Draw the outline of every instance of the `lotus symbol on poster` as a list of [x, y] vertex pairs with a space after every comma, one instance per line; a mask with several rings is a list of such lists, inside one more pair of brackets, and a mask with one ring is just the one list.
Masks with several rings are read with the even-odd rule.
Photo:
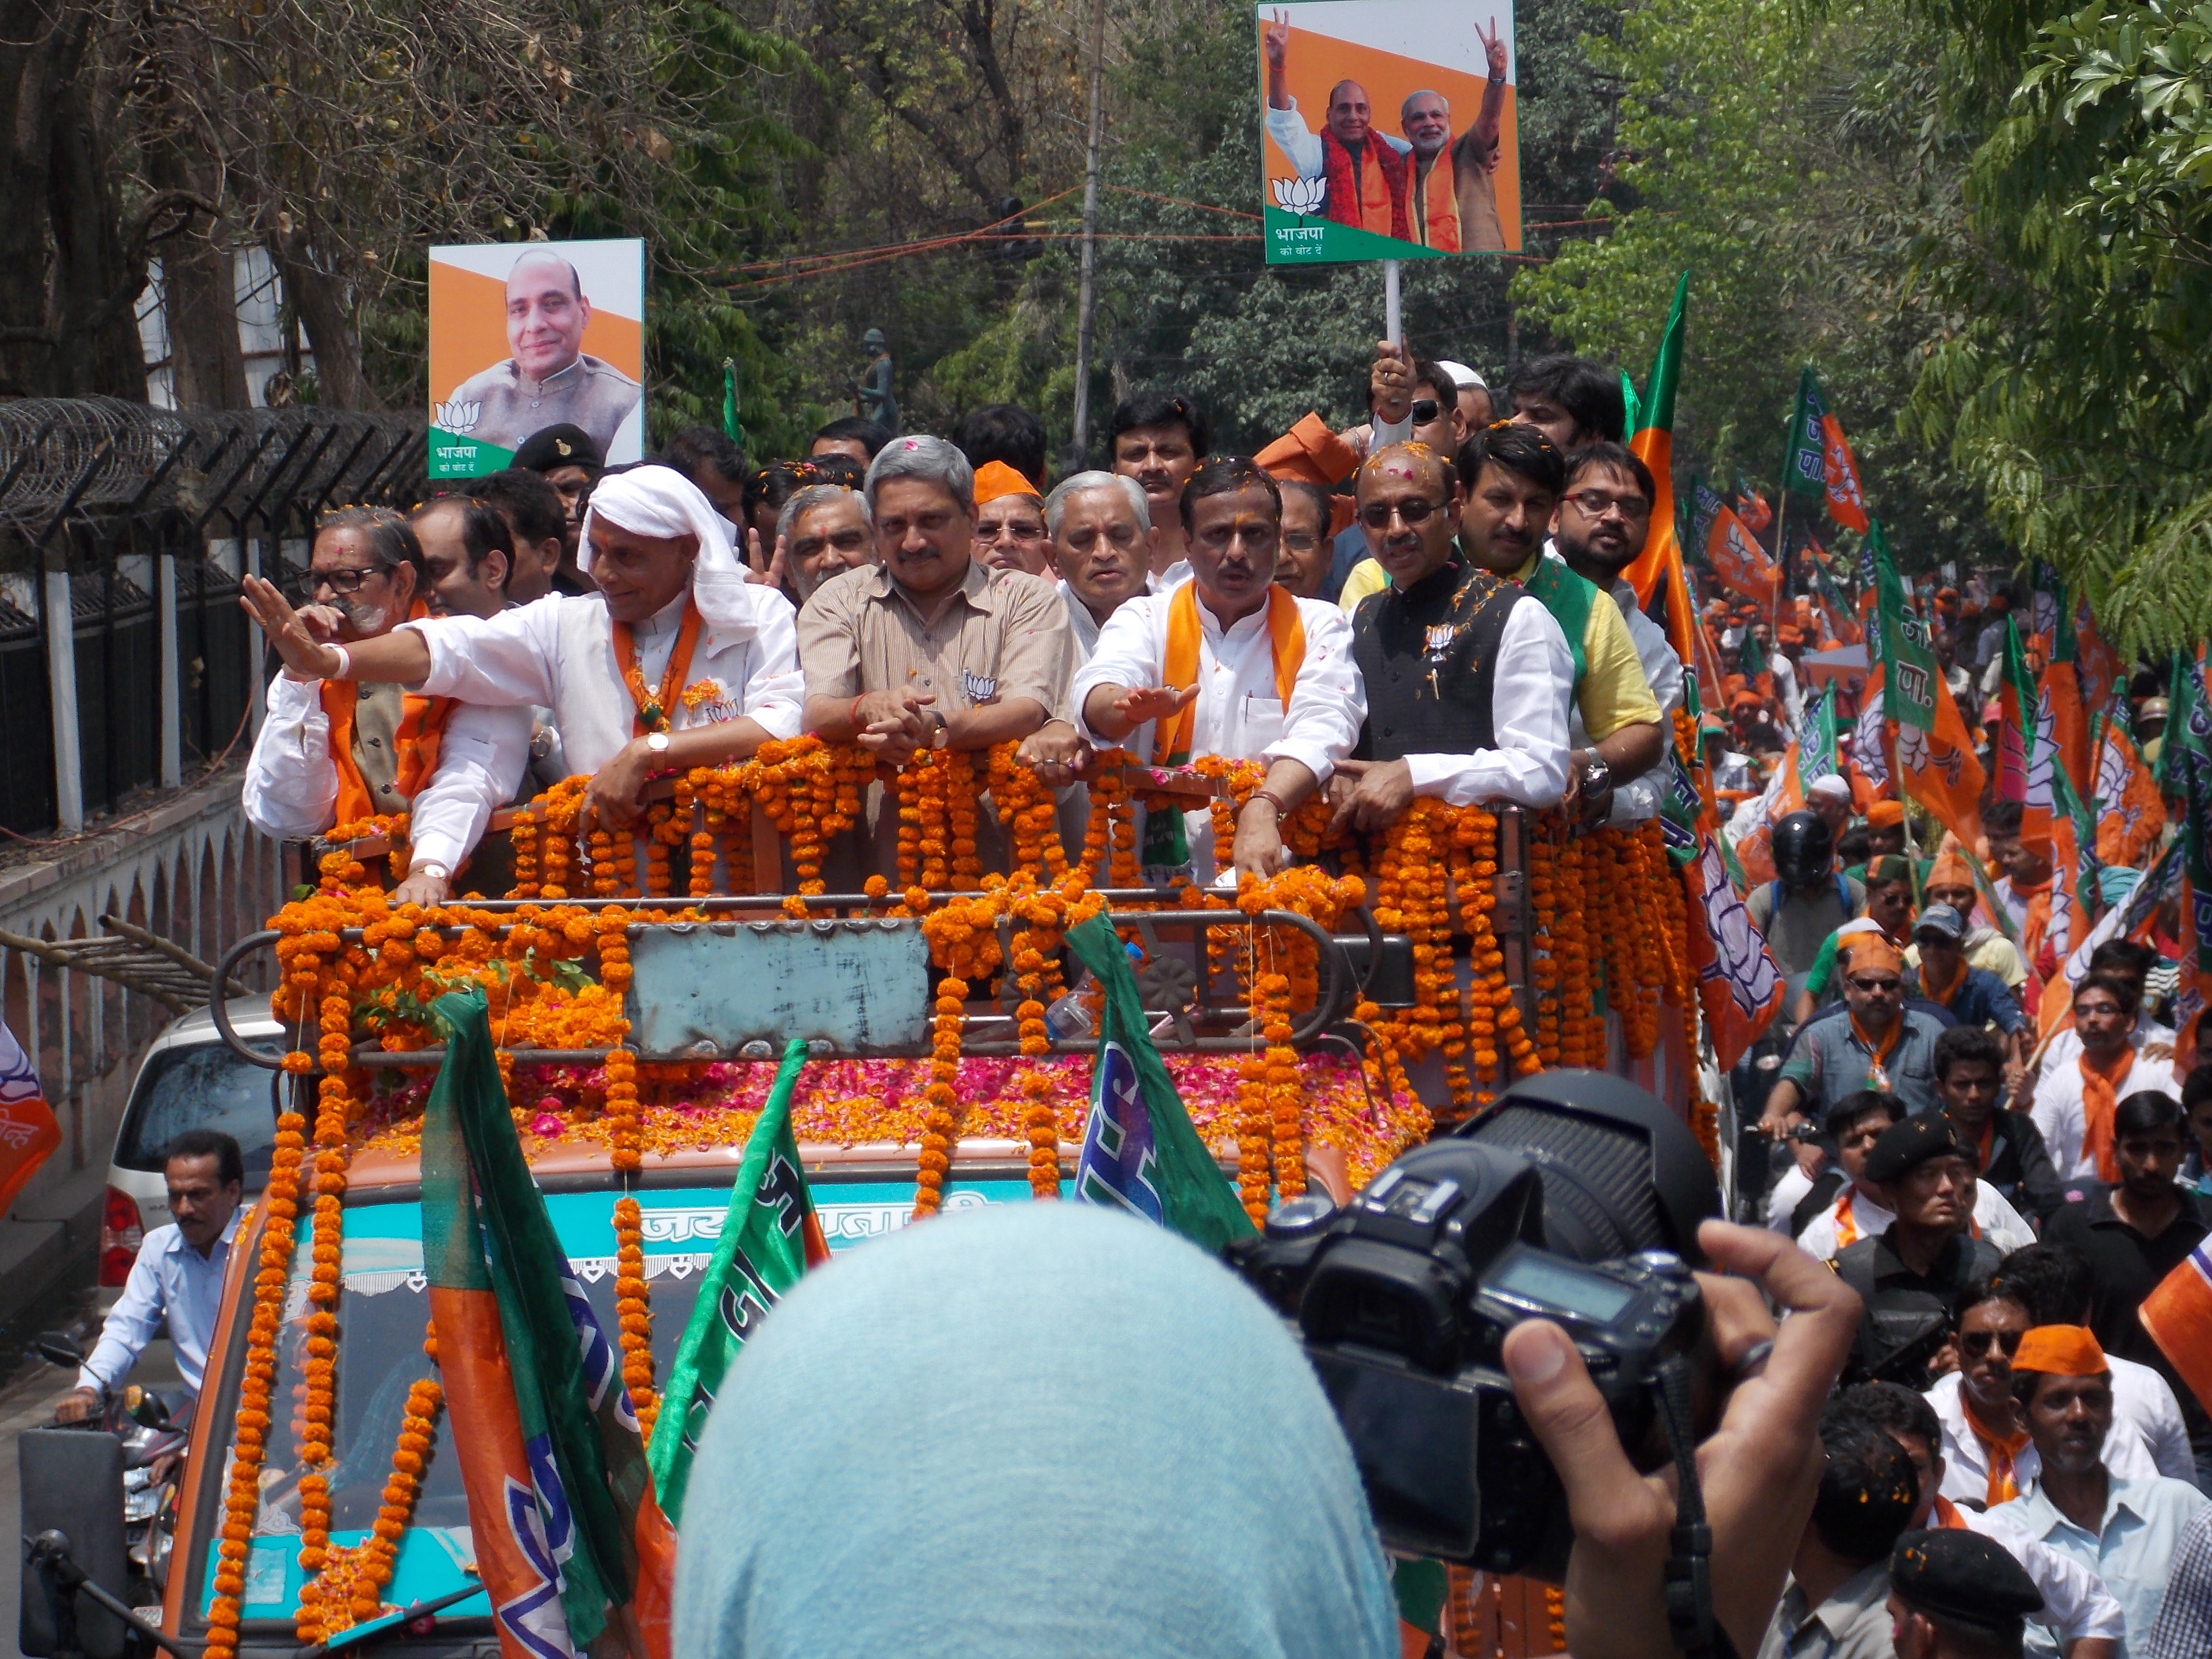
[[482, 405], [479, 402], [458, 402], [439, 403], [434, 405], [434, 423], [442, 429], [458, 434], [465, 434], [471, 430], [480, 419]]
[[1272, 191], [1277, 205], [1284, 210], [1303, 217], [1320, 214], [1326, 196], [1327, 182], [1325, 175], [1271, 180]]

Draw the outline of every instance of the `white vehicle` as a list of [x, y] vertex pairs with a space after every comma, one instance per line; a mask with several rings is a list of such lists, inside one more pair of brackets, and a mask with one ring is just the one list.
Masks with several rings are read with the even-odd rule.
[[[124, 1285], [145, 1232], [171, 1221], [162, 1164], [163, 1151], [179, 1135], [195, 1127], [228, 1132], [239, 1141], [243, 1156], [246, 1194], [258, 1194], [271, 1166], [279, 1073], [250, 1065], [222, 1042], [210, 1013], [203, 1008], [178, 1018], [155, 1039], [140, 1066], [116, 1138], [104, 1200], [97, 1279], [106, 1304]], [[240, 1037], [257, 1047], [270, 1039], [272, 1052], [283, 1052], [284, 1030], [271, 1015], [265, 994], [231, 999], [228, 1015]]]

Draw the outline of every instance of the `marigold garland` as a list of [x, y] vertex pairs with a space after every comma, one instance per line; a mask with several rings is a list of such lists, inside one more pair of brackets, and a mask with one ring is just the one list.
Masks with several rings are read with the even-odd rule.
[[[434, 1380], [421, 1379], [411, 1385], [376, 1518], [368, 1535], [353, 1547], [330, 1548], [321, 1574], [303, 1585], [301, 1612], [295, 1624], [302, 1641], [320, 1640], [379, 1616], [385, 1610], [381, 1593], [392, 1581], [399, 1546], [410, 1522], [435, 1436], [436, 1420], [443, 1402], [441, 1386]], [[312, 1626], [322, 1634], [308, 1637], [310, 1607], [319, 1611]]]

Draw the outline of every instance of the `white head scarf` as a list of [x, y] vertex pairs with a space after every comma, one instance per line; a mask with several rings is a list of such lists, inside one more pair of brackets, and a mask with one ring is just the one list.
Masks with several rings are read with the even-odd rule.
[[592, 522], [600, 517], [635, 534], [659, 538], [696, 537], [699, 544], [691, 591], [706, 626], [739, 637], [756, 630], [763, 607], [789, 601], [772, 586], [749, 581], [734, 550], [732, 526], [694, 483], [667, 465], [649, 464], [602, 477], [591, 494], [582, 529], [578, 562], [587, 574], [592, 568]]

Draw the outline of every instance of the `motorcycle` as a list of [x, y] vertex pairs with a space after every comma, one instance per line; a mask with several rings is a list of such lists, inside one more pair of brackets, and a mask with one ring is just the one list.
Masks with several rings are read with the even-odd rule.
[[[101, 1413], [75, 1424], [54, 1423], [52, 1426], [105, 1431], [117, 1436], [123, 1453], [124, 1520], [126, 1553], [130, 1565], [130, 1602], [142, 1609], [157, 1608], [162, 1598], [176, 1524], [175, 1504], [187, 1451], [192, 1396], [181, 1390], [159, 1391], [132, 1384], [109, 1396]], [[75, 1370], [83, 1364], [81, 1346], [64, 1333], [48, 1332], [38, 1337], [33, 1348], [47, 1362]]]

